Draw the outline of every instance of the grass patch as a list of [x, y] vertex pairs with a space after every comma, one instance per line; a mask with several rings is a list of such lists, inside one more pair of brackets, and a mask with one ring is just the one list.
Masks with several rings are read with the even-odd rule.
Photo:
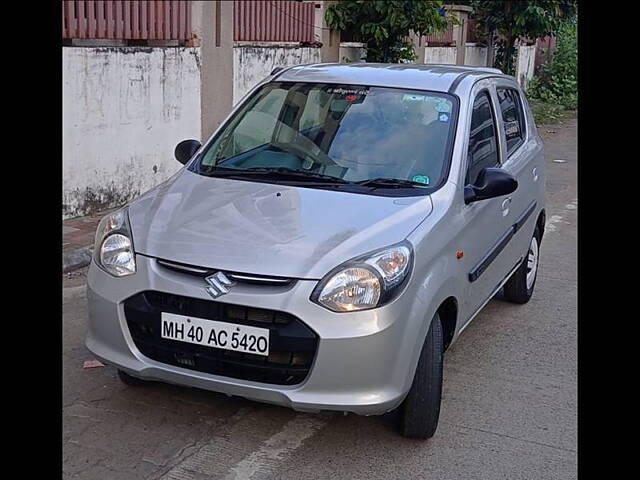
[[545, 125], [558, 123], [564, 119], [573, 118], [576, 116], [576, 110], [569, 110], [561, 105], [544, 102], [534, 99], [530, 99], [529, 101], [536, 124], [537, 125]]

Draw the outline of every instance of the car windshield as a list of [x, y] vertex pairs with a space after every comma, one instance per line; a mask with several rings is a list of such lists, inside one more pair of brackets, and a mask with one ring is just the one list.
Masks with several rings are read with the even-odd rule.
[[376, 185], [380, 188], [404, 187], [419, 188], [434, 186], [439, 183], [446, 169], [452, 140], [454, 119], [453, 97], [443, 93], [365, 86], [281, 82], [267, 84], [252, 95], [218, 134], [195, 164], [195, 170], [202, 175], [271, 174], [317, 185], [334, 182], [343, 186], [353, 184]]

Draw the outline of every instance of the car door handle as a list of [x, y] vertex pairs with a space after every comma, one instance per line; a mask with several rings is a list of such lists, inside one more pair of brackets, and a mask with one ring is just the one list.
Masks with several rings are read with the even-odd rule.
[[509, 211], [510, 204], [512, 200], [512, 199], [510, 196], [503, 201], [501, 205], [502, 211], [502, 215], [503, 217], [507, 215], [508, 215]]
[[537, 167], [532, 169], [532, 173], [534, 182], [538, 180], [538, 178]]

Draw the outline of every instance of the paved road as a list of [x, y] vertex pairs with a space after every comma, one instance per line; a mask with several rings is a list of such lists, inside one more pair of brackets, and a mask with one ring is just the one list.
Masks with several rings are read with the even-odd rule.
[[207, 479], [211, 478], [340, 479], [408, 478], [453, 479], [572, 479], [577, 477], [577, 355], [576, 226], [577, 216], [576, 153], [577, 121], [569, 120], [564, 125], [541, 127], [547, 150], [548, 228], [542, 247], [540, 272], [534, 296], [525, 307], [493, 299], [445, 356], [445, 380], [440, 423], [436, 436], [427, 442], [403, 439], [395, 431], [392, 418], [301, 414], [286, 409], [203, 391], [158, 384], [133, 389], [118, 382], [114, 367], [82, 369], [83, 361], [93, 359], [83, 345], [86, 327], [85, 271], [79, 271], [64, 279], [63, 426], [63, 466], [65, 479]]

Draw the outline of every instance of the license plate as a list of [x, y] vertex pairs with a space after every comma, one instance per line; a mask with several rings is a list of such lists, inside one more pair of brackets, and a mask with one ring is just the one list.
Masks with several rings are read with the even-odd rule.
[[191, 317], [171, 313], [161, 312], [161, 337], [168, 339], [206, 346], [210, 347], [268, 356], [269, 352], [269, 330], [262, 328]]

